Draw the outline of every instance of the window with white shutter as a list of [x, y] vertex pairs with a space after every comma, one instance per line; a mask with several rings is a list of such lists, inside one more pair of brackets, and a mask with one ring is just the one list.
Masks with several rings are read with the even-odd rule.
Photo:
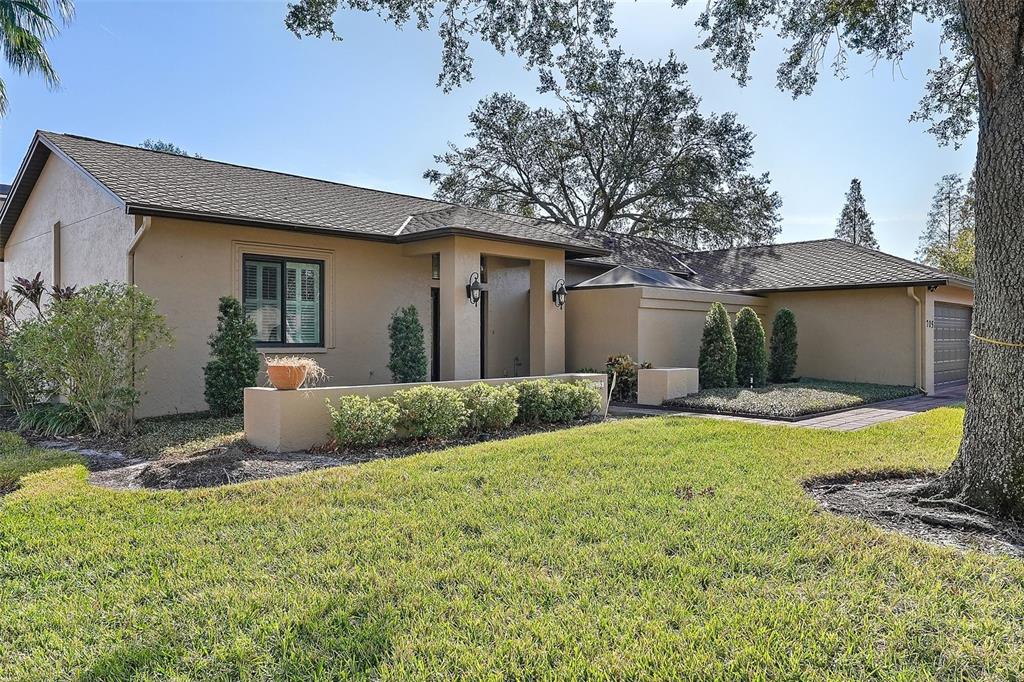
[[299, 261], [265, 256], [245, 255], [243, 259], [243, 306], [248, 317], [256, 324], [256, 344], [280, 346], [323, 346], [323, 263], [319, 261]]

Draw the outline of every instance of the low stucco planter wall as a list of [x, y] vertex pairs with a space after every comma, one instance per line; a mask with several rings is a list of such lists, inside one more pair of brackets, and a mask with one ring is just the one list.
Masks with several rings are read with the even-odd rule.
[[325, 404], [326, 400], [336, 401], [342, 395], [361, 395], [372, 399], [386, 397], [399, 390], [425, 385], [461, 388], [477, 383], [497, 384], [516, 383], [527, 380], [542, 378], [557, 381], [588, 381], [596, 384], [602, 395], [607, 397], [607, 378], [605, 374], [576, 374], [531, 377], [396, 384], [308, 388], [290, 391], [279, 391], [272, 388], [256, 387], [244, 389], [244, 424], [246, 440], [253, 445], [274, 452], [300, 451], [325, 442], [330, 438], [330, 419]]
[[660, 405], [667, 400], [697, 393], [699, 389], [699, 374], [697, 368], [663, 368], [659, 369], [638, 369], [638, 405]]

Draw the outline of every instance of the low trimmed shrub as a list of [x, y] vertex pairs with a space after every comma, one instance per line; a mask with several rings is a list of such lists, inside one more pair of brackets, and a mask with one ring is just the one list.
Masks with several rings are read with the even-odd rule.
[[549, 389], [549, 405], [544, 421], [552, 423], [565, 423], [585, 419], [602, 406], [603, 400], [600, 391], [588, 382], [551, 382]]
[[554, 423], [565, 423], [586, 418], [603, 405], [603, 397], [598, 389], [588, 382], [558, 382], [545, 379], [522, 381], [515, 386], [519, 393], [519, 422], [525, 424]]
[[468, 413], [468, 429], [475, 433], [500, 431], [509, 427], [518, 415], [518, 393], [514, 385], [491, 385], [484, 383], [477, 383], [463, 389], [462, 393]]
[[520, 382], [515, 385], [518, 396], [518, 409], [517, 422], [524, 424], [538, 424], [544, 422], [550, 410], [551, 402], [550, 380], [537, 379]]
[[363, 396], [347, 395], [339, 398], [335, 407], [328, 399], [326, 403], [331, 417], [332, 426], [331, 433], [339, 446], [369, 446], [380, 445], [395, 438], [401, 411], [394, 402], [388, 399], [371, 400]]
[[615, 386], [610, 399], [615, 401], [626, 402], [636, 402], [638, 395], [638, 370], [651, 368], [652, 366], [650, 362], [636, 363], [628, 353], [609, 357], [606, 363], [606, 370], [610, 387], [614, 377]]
[[469, 414], [462, 393], [456, 389], [427, 385], [394, 392], [393, 399], [400, 412], [399, 428], [412, 438], [446, 439], [456, 436], [467, 427]]
[[728, 387], [734, 386], [736, 382], [736, 371], [737, 351], [732, 329], [727, 311], [721, 303], [715, 301], [710, 308], [705, 320], [698, 362], [700, 389]]

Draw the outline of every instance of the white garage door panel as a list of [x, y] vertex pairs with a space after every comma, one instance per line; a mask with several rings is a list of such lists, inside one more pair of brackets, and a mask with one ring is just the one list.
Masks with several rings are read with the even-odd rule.
[[969, 342], [972, 308], [960, 305], [936, 303], [934, 310], [934, 380], [936, 385], [963, 382], [967, 381], [967, 374], [969, 354]]

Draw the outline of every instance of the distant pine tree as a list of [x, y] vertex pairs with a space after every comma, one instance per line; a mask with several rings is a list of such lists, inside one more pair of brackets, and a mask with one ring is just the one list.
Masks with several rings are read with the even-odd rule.
[[879, 249], [878, 243], [873, 233], [873, 221], [867, 211], [860, 180], [855, 178], [851, 180], [850, 188], [846, 195], [846, 202], [842, 210], [835, 232], [837, 238], [859, 245], [874, 249]]
[[974, 242], [974, 183], [972, 179], [966, 186], [958, 174], [947, 174], [937, 183], [925, 229], [920, 237], [916, 256], [920, 262], [960, 275], [973, 276]]

